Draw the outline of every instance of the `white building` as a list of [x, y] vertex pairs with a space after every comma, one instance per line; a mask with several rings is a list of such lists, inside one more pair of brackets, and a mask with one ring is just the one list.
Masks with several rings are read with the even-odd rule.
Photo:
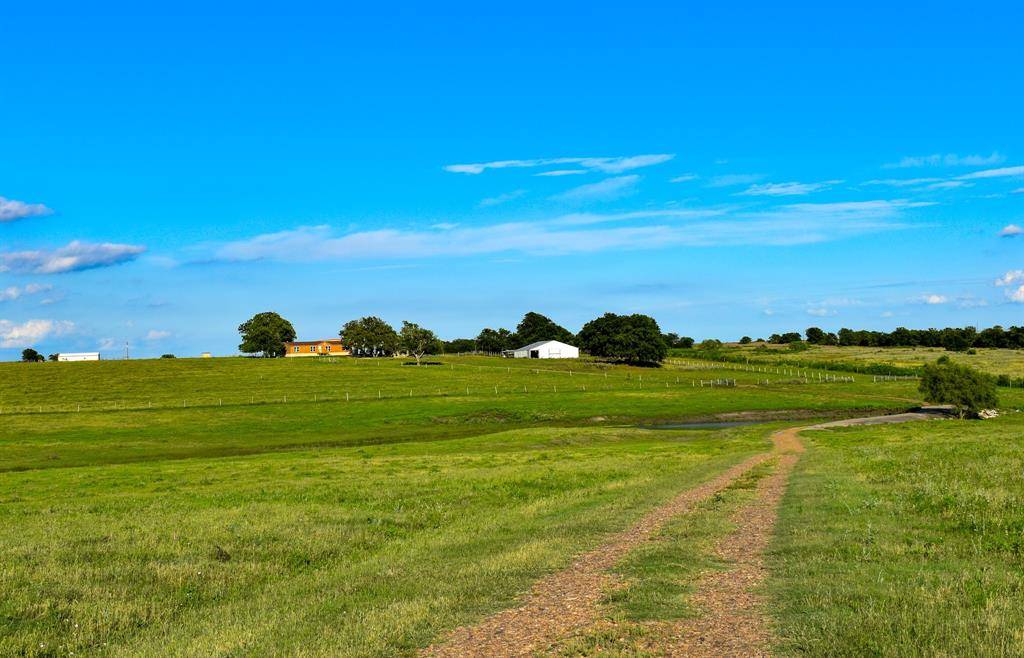
[[85, 352], [83, 353], [58, 353], [58, 361], [63, 362], [92, 361], [100, 361], [100, 352]]
[[514, 350], [509, 350], [504, 353], [505, 356], [515, 358], [525, 358], [558, 359], [579, 358], [579, 348], [557, 341], [549, 340], [532, 343]]

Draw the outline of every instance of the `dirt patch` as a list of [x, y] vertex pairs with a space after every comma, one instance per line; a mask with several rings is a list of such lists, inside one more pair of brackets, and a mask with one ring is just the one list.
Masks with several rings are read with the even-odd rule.
[[684, 492], [650, 513], [630, 529], [613, 537], [610, 541], [578, 557], [569, 568], [546, 577], [537, 582], [519, 607], [499, 612], [476, 625], [459, 628], [452, 632], [445, 642], [426, 648], [420, 655], [437, 657], [490, 656], [529, 656], [548, 647], [558, 639], [593, 624], [598, 616], [598, 605], [606, 588], [613, 584], [614, 578], [608, 571], [630, 550], [656, 533], [668, 519], [682, 513], [727, 487], [731, 482], [770, 457], [763, 453], [730, 468], [710, 481]]

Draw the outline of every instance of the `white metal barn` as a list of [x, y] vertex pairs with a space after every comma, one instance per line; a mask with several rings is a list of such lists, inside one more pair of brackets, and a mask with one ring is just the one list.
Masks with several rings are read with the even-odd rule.
[[58, 361], [63, 362], [94, 361], [100, 361], [100, 352], [84, 352], [82, 353], [58, 353]]
[[558, 341], [550, 340], [532, 343], [514, 350], [510, 350], [506, 355], [516, 358], [563, 359], [572, 358], [579, 358], [579, 348]]

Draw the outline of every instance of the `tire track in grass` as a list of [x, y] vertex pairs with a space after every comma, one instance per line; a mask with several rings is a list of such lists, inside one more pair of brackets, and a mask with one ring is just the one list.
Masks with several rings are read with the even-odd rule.
[[765, 452], [729, 468], [708, 482], [685, 491], [648, 514], [635, 525], [604, 544], [579, 556], [567, 569], [547, 576], [536, 583], [520, 606], [497, 613], [475, 625], [456, 628], [446, 640], [422, 650], [421, 655], [438, 658], [473, 656], [530, 656], [568, 634], [589, 626], [597, 619], [603, 594], [616, 578], [608, 572], [625, 554], [652, 536], [671, 518], [682, 513], [726, 488], [732, 482], [772, 456]]
[[700, 617], [678, 624], [666, 640], [664, 646], [655, 648], [655, 654], [671, 656], [768, 656], [773, 639], [762, 596], [758, 592], [767, 575], [764, 554], [773, 534], [780, 503], [795, 464], [804, 448], [797, 435], [803, 428], [792, 428], [775, 433], [771, 438], [780, 455], [774, 472], [758, 482], [754, 500], [735, 512], [731, 518], [736, 528], [716, 545], [714, 555], [731, 566], [726, 570], [709, 572], [698, 580], [692, 602], [702, 613]]
[[655, 655], [696, 657], [751, 656], [768, 656], [775, 641], [761, 589], [766, 578], [765, 553], [773, 535], [781, 501], [787, 487], [790, 476], [804, 448], [798, 436], [801, 431], [838, 427], [931, 420], [937, 416], [927, 413], [906, 413], [884, 416], [850, 419], [782, 430], [772, 435], [772, 440], [779, 457], [775, 472], [758, 483], [755, 499], [734, 514], [732, 520], [737, 528], [716, 545], [715, 556], [731, 565], [727, 570], [710, 572], [698, 580], [695, 594], [690, 601], [704, 613], [700, 617], [676, 625], [662, 646], [654, 647]]

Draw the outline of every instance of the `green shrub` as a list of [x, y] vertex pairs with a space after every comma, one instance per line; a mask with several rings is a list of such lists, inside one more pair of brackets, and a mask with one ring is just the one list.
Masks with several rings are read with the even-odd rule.
[[966, 414], [975, 414], [982, 409], [996, 407], [998, 403], [995, 378], [967, 366], [956, 364], [946, 357], [942, 357], [934, 364], [928, 364], [924, 366], [919, 389], [928, 402], [953, 405], [958, 414], [962, 417]]

